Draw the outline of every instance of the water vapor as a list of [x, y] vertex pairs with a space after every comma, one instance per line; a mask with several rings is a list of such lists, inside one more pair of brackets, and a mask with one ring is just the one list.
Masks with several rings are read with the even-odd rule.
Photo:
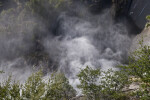
[[[60, 35], [52, 38], [45, 38], [43, 43], [45, 48], [49, 54], [49, 55], [55, 59], [57, 59], [57, 63], [59, 63], [58, 67], [58, 71], [65, 73], [68, 78], [69, 78], [71, 83], [74, 84], [80, 83], [79, 82], [76, 76], [80, 71], [82, 69], [88, 66], [95, 68], [101, 68], [102, 70], [106, 70], [110, 68], [116, 69], [115, 66], [122, 63], [126, 61], [129, 47], [130, 47], [131, 39], [129, 35], [129, 32], [125, 24], [121, 22], [117, 23], [115, 23], [115, 22], [111, 17], [110, 9], [108, 9], [97, 15], [93, 15], [88, 12], [81, 14], [83, 16], [70, 16], [66, 14], [68, 13], [63, 13], [59, 16], [58, 20], [59, 22], [59, 26], [57, 29]], [[83, 12], [81, 11], [82, 12], [77, 12], [79, 13]]]
[[[1, 16], [0, 27], [0, 43], [0, 69], [7, 73], [0, 75], [1, 79], [11, 73], [14, 78], [12, 79], [21, 80], [25, 80], [33, 71], [33, 67], [35, 63], [28, 63], [33, 61], [32, 59], [36, 59], [34, 61], [37, 61], [36, 65], [37, 69], [41, 66], [48, 74], [54, 71], [63, 72], [69, 80], [71, 84], [75, 87], [79, 82], [79, 81], [76, 75], [80, 72], [80, 70], [88, 66], [95, 68], [101, 68], [102, 70], [106, 70], [110, 68], [116, 69], [115, 66], [123, 63], [126, 61], [128, 54], [128, 50], [131, 43], [131, 39], [129, 31], [124, 21], [119, 22], [115, 22], [112, 18], [110, 9], [105, 9], [99, 14], [92, 14], [87, 8], [82, 5], [77, 5], [79, 6], [74, 6], [74, 9], [67, 11], [62, 11], [57, 14], [55, 23], [52, 24], [53, 28], [49, 28], [49, 26], [46, 26], [44, 22], [40, 21], [39, 17], [28, 15], [23, 19], [17, 20], [19, 19], [13, 20], [10, 17], [9, 20], [4, 18], [8, 17], [8, 13], [7, 16]], [[13, 13], [15, 18], [18, 14]], [[9, 27], [11, 29], [5, 29]], [[24, 12], [21, 13], [24, 14]]]

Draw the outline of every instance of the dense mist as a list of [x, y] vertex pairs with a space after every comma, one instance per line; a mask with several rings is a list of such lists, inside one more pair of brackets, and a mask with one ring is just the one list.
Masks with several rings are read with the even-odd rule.
[[[119, 21], [116, 22], [112, 17], [110, 8], [104, 9], [98, 14], [93, 14], [85, 5], [78, 3], [79, 4], [74, 4], [72, 9], [67, 10], [65, 9], [60, 11], [54, 12], [49, 14], [49, 20], [45, 19], [45, 20], [41, 19], [41, 16], [37, 14], [30, 14], [28, 10], [24, 10], [24, 8], [16, 8], [10, 13], [6, 11], [1, 13], [0, 18], [0, 70], [3, 70], [5, 73], [0, 76], [1, 81], [5, 80], [11, 74], [13, 79], [23, 82], [34, 72], [41, 68], [42, 68], [45, 75], [49, 74], [54, 71], [63, 72], [69, 80], [71, 84], [75, 87], [79, 82], [76, 76], [80, 70], [88, 66], [95, 68], [101, 68], [102, 70], [106, 70], [110, 68], [115, 69], [115, 66], [119, 64], [124, 64], [127, 62], [128, 52], [131, 42], [132, 38], [130, 31], [127, 26], [127, 21], [124, 17]], [[51, 8], [49, 11], [47, 8], [47, 12], [51, 12]], [[45, 10], [47, 7], [45, 5]]]

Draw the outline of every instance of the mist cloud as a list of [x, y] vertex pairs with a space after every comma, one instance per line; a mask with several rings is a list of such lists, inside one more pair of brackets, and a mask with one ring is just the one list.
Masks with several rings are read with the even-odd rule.
[[[128, 50], [130, 46], [132, 38], [130, 36], [129, 30], [124, 22], [115, 22], [111, 17], [110, 9], [107, 9], [100, 13], [95, 15], [90, 13], [87, 8], [82, 5], [75, 6], [71, 13], [69, 9], [69, 11], [62, 11], [58, 13], [53, 23], [51, 23], [55, 25], [46, 26], [50, 24], [45, 24], [45, 20], [43, 23], [38, 15], [38, 17], [27, 15], [24, 19], [16, 20], [12, 20], [11, 17], [9, 21], [5, 18], [1, 21], [0, 28], [4, 26], [4, 28], [0, 30], [0, 70], [4, 70], [5, 74], [1, 77], [3, 77], [9, 73], [13, 74], [13, 79], [22, 80], [26, 79], [33, 71], [34, 62], [33, 64], [27, 63], [31, 59], [32, 61], [32, 56], [28, 57], [25, 56], [32, 55], [36, 57], [37, 62], [36, 66], [38, 70], [41, 65], [48, 74], [54, 71], [64, 72], [71, 84], [75, 87], [80, 82], [76, 76], [80, 70], [88, 66], [95, 68], [101, 68], [102, 70], [106, 70], [110, 68], [116, 69], [115, 66], [124, 62], [125, 62], [128, 56]], [[5, 27], [8, 28], [9, 25], [11, 29], [10, 31], [5, 30]], [[14, 17], [19, 16], [14, 13]], [[41, 60], [42, 57], [46, 60], [46, 61]], [[50, 15], [54, 18], [56, 15]], [[23, 11], [22, 14], [26, 14]]]

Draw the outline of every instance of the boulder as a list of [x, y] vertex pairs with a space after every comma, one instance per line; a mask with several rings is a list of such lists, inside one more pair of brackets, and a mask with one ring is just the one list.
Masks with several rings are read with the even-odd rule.
[[143, 31], [134, 38], [130, 49], [130, 52], [132, 52], [139, 48], [139, 40], [140, 42], [143, 38], [143, 45], [149, 45], [150, 47], [150, 27], [143, 30]]

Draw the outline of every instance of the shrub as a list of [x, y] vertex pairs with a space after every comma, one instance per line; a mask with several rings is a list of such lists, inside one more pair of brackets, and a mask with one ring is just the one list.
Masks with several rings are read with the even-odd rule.
[[[129, 73], [130, 76], [134, 76], [141, 85], [141, 89], [137, 92], [137, 97], [141, 98], [142, 100], [149, 100], [146, 98], [149, 98], [150, 100], [150, 46], [144, 45], [143, 44], [143, 38], [139, 43], [140, 47], [136, 51], [132, 52], [130, 57], [129, 58], [129, 64], [126, 66], [121, 66], [121, 68], [125, 69], [126, 72]], [[144, 99], [142, 99], [143, 97]]]
[[[128, 77], [129, 76], [125, 73], [121, 71], [115, 71], [111, 70], [111, 69], [105, 72], [106, 71], [101, 71], [98, 69], [93, 69], [89, 67], [84, 68], [86, 69], [81, 70], [81, 71], [78, 75], [79, 79], [81, 84], [78, 86], [81, 90], [82, 89], [83, 94], [90, 100], [98, 100], [102, 99], [107, 100], [127, 100], [129, 99], [127, 95], [123, 93], [122, 89], [129, 84]], [[125, 99], [122, 99], [123, 98]]]
[[149, 14], [146, 18], [148, 21], [145, 27], [148, 28], [150, 25], [150, 16]]
[[2, 83], [4, 84], [0, 84], [0, 100], [63, 100], [70, 100], [71, 98], [76, 96], [76, 92], [70, 84], [69, 86], [69, 82], [68, 80], [65, 76], [64, 74], [58, 73], [54, 75], [53, 73], [52, 77], [48, 80], [50, 81], [47, 83], [42, 80], [43, 74], [42, 76], [42, 71], [38, 71], [40, 72], [34, 73], [32, 74], [25, 83], [26, 84], [21, 84], [14, 82], [13, 84], [11, 81], [11, 77], [5, 82]]
[[22, 91], [22, 95], [23, 99], [28, 100], [28, 99], [33, 100], [42, 100], [42, 96], [44, 96], [45, 90], [45, 84], [42, 80], [42, 72], [40, 71], [36, 73], [31, 75], [28, 79], [23, 87]]
[[99, 99], [99, 95], [101, 90], [101, 87], [100, 86], [96, 84], [98, 82], [99, 78], [99, 77], [101, 74], [101, 73], [99, 69], [93, 69], [87, 66], [85, 69], [81, 70], [81, 71], [78, 75], [78, 77], [80, 81], [80, 83], [82, 84], [78, 85], [78, 88], [82, 89], [83, 93], [84, 94], [91, 100], [97, 100]]
[[70, 84], [69, 86], [69, 82], [68, 80], [65, 76], [64, 74], [60, 73], [55, 73], [57, 74], [52, 74], [51, 79], [50, 79], [48, 84], [47, 85], [47, 92], [45, 98], [50, 98], [50, 100], [70, 100], [71, 98], [76, 96], [76, 92]]
[[11, 77], [9, 77], [7, 81], [0, 84], [0, 100], [20, 100], [21, 99], [20, 94], [20, 87], [19, 83], [13, 82], [15, 83], [11, 84]]
[[101, 84], [100, 84], [102, 88], [102, 98], [105, 98], [105, 100], [127, 100], [129, 99], [129, 95], [128, 97], [123, 91], [123, 88], [127, 87], [129, 83], [130, 83], [128, 78], [128, 74], [120, 70], [121, 71], [114, 71], [111, 69], [107, 70], [109, 71], [104, 72], [104, 76], [102, 76]]

